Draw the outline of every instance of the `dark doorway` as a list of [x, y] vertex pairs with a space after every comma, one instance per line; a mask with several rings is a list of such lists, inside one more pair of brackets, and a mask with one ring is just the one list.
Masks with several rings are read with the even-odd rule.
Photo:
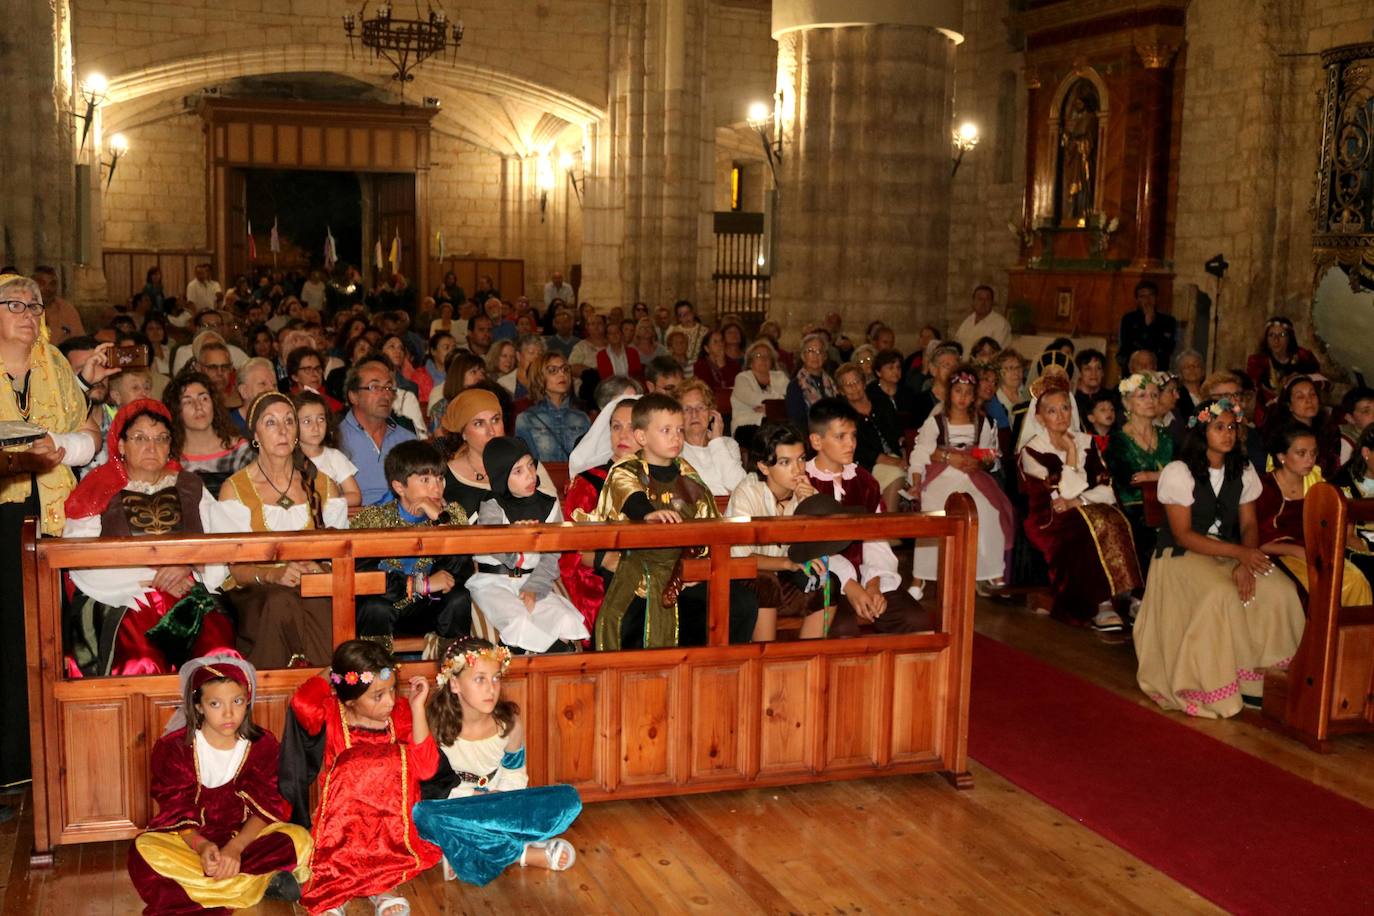
[[269, 243], [273, 221], [277, 220], [281, 250], [277, 257], [277, 266], [300, 269], [323, 267], [326, 233], [332, 232], [339, 262], [363, 265], [363, 200], [359, 176], [354, 172], [243, 169], [247, 220], [251, 222], [256, 242], [256, 265], [272, 265], [273, 258]]

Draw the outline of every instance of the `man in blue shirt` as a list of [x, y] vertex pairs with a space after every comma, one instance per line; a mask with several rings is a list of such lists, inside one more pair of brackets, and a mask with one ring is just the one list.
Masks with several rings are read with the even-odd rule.
[[348, 371], [345, 384], [350, 409], [340, 424], [341, 448], [358, 469], [356, 478], [364, 505], [373, 505], [385, 500], [390, 492], [384, 465], [386, 456], [396, 444], [417, 438], [414, 433], [398, 425], [391, 415], [396, 389], [394, 369], [388, 359], [381, 355], [372, 355], [361, 360]]

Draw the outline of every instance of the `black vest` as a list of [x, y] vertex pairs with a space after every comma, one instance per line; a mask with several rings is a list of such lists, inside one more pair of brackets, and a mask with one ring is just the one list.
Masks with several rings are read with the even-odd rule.
[[[1240, 537], [1239, 514], [1240, 499], [1243, 487], [1243, 473], [1224, 480], [1219, 493], [1213, 492], [1209, 474], [1195, 479], [1194, 498], [1191, 508], [1191, 527], [1194, 532], [1208, 536], [1213, 524], [1220, 520], [1220, 526], [1215, 536], [1226, 542], [1239, 543]], [[1162, 556], [1167, 549], [1174, 557], [1182, 554], [1186, 551], [1176, 543], [1167, 519], [1159, 529], [1155, 557]]]

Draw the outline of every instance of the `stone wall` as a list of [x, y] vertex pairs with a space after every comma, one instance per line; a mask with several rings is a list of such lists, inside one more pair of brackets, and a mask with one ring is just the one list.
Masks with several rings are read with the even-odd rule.
[[[504, 176], [508, 164], [515, 161], [472, 146], [454, 138], [435, 132], [431, 137], [431, 166], [429, 180], [430, 209], [429, 222], [432, 233], [442, 230], [446, 254], [500, 257], [520, 255], [508, 253], [503, 231], [504, 217]], [[437, 250], [431, 244], [431, 253], [437, 257]]]
[[189, 113], [124, 132], [130, 144], [129, 153], [120, 161], [108, 190], [102, 192], [101, 207], [103, 246], [109, 248], [169, 250], [203, 250], [207, 245], [205, 134], [200, 116]]

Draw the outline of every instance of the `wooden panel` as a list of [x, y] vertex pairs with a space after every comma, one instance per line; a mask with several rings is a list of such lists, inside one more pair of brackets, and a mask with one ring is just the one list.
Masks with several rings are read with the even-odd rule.
[[62, 768], [66, 775], [61, 794], [62, 822], [66, 830], [134, 826], [133, 797], [146, 781], [131, 772], [130, 750], [135, 750], [141, 756], [142, 746], [135, 743], [135, 726], [129, 698], [112, 699], [61, 703], [59, 709], [62, 744]]
[[273, 125], [265, 123], [252, 124], [252, 163], [257, 164], [269, 165], [276, 163], [276, 155], [274, 139], [275, 130]]
[[251, 147], [249, 125], [241, 123], [232, 123], [227, 125], [227, 143], [226, 156], [229, 160], [237, 162], [246, 162], [251, 160]]
[[295, 125], [276, 125], [276, 139], [277, 147], [276, 162], [280, 165], [286, 166], [299, 164], [299, 142], [300, 128]]
[[809, 659], [790, 659], [782, 661], [765, 660], [762, 664], [761, 685], [762, 712], [759, 733], [759, 774], [763, 776], [783, 773], [812, 771], [815, 767], [815, 739], [818, 716], [814, 663]]
[[656, 783], [671, 783], [677, 779], [673, 751], [680, 743], [676, 690], [678, 676], [675, 668], [650, 671], [631, 671], [622, 673], [619, 680], [620, 729], [618, 783], [631, 786]]
[[122, 252], [116, 253], [107, 251], [102, 258], [106, 279], [107, 288], [111, 297], [117, 299], [124, 295], [125, 289], [132, 293], [133, 285], [132, 256], [128, 253]]
[[[504, 299], [511, 301], [525, 294], [524, 262], [506, 260], [499, 263], [499, 273], [494, 276]], [[542, 287], [539, 293], [539, 302], [535, 303], [537, 307], [543, 310]]]
[[364, 128], [351, 128], [349, 132], [348, 155], [349, 164], [357, 168], [369, 168], [372, 164], [370, 150], [370, 132]]
[[390, 129], [377, 129], [372, 132], [372, 148], [371, 165], [378, 168], [389, 168], [396, 165], [395, 149], [397, 131]]
[[1346, 626], [1339, 629], [1337, 638], [1336, 659], [1331, 702], [1331, 717], [1333, 721], [1365, 718], [1368, 699], [1371, 689], [1371, 671], [1374, 667], [1374, 626]]
[[877, 719], [879, 666], [877, 657], [827, 658], [827, 702], [824, 770], [843, 767], [872, 766], [878, 762]]
[[424, 163], [419, 163], [418, 150], [418, 136], [416, 131], [404, 129], [396, 131], [396, 144], [395, 161], [403, 168], [414, 168]]
[[915, 759], [936, 759], [942, 752], [943, 695], [939, 683], [946, 667], [942, 655], [910, 653], [897, 655], [893, 662], [891, 760], [899, 762]]
[[322, 127], [306, 125], [301, 128], [300, 135], [300, 156], [299, 161], [302, 166], [318, 166], [324, 163], [324, 136]]
[[329, 127], [324, 130], [324, 164], [334, 167], [343, 167], [348, 165], [347, 138], [345, 129], [337, 127]]
[[598, 738], [602, 724], [603, 683], [601, 675], [550, 675], [546, 680], [548, 739], [547, 753], [549, 781], [553, 783], [566, 783], [578, 787], [596, 787], [604, 782], [605, 766], [603, 744]]
[[690, 717], [690, 779], [697, 780], [726, 777], [744, 777], [748, 771], [745, 735], [748, 728], [748, 673], [744, 665], [690, 667], [691, 688]]

